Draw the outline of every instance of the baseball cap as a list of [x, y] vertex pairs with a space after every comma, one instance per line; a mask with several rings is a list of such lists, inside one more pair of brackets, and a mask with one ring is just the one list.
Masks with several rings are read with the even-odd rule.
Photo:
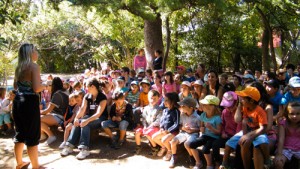
[[254, 79], [253, 75], [249, 74], [246, 74], [242, 77], [245, 79], [250, 79], [254, 80]]
[[220, 102], [219, 98], [213, 95], [207, 95], [204, 99], [200, 100], [200, 103], [203, 104], [208, 104], [217, 105], [218, 106]]
[[229, 92], [225, 92], [223, 96], [222, 100], [220, 104], [220, 106], [226, 107], [230, 107], [233, 106], [234, 100], [235, 102], [238, 98], [237, 94], [233, 91], [227, 91]]
[[192, 86], [197, 85], [201, 85], [202, 87], [203, 83], [202, 80], [196, 80], [192, 85]]
[[144, 78], [140, 83], [141, 86], [143, 83], [150, 85], [150, 81], [148, 79]]
[[277, 80], [272, 79], [268, 81], [265, 81], [264, 84], [265, 84], [272, 87], [277, 88], [279, 88], [279, 84]]
[[143, 68], [139, 68], [138, 70], [138, 74], [141, 73], [145, 73], [145, 70]]
[[184, 81], [180, 84], [183, 85], [185, 85], [189, 87], [191, 87], [191, 83], [188, 81]]
[[125, 81], [125, 77], [121, 76], [120, 75], [117, 79], [117, 81]]
[[260, 93], [257, 88], [249, 86], [247, 86], [244, 90], [240, 91], [236, 91], [235, 93], [239, 96], [245, 97], [249, 97], [256, 101], [259, 101], [261, 96]]
[[196, 107], [196, 103], [195, 99], [194, 99], [190, 97], [187, 97], [185, 98], [181, 101], [177, 103], [181, 106], [193, 107], [194, 109]]
[[185, 70], [185, 67], [181, 65], [180, 66], [176, 66], [176, 70], [177, 69]]
[[138, 81], [132, 81], [130, 85], [138, 85]]
[[291, 87], [296, 88], [300, 87], [300, 77], [295, 76], [295, 77], [290, 78], [288, 86], [289, 85]]

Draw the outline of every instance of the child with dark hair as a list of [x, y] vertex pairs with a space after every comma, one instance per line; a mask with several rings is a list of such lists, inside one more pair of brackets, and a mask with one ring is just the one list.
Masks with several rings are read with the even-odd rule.
[[[127, 128], [131, 126], [133, 122], [133, 118], [132, 107], [125, 99], [125, 96], [123, 92], [119, 91], [113, 94], [112, 98], [114, 103], [113, 104], [110, 111], [109, 118], [108, 120], [102, 122], [102, 127], [106, 133], [112, 141], [111, 147], [117, 149], [122, 148], [120, 147], [124, 144], [126, 132]], [[114, 140], [112, 132], [110, 128], [116, 128], [114, 127], [118, 127], [120, 131], [118, 140]]]
[[145, 135], [148, 139], [152, 148], [152, 154], [154, 157], [157, 153], [159, 149], [156, 143], [153, 141], [152, 136], [154, 134], [158, 131], [159, 131], [160, 120], [162, 112], [161, 108], [160, 108], [158, 103], [160, 95], [157, 90], [150, 90], [148, 94], [149, 105], [144, 108], [142, 115], [142, 119], [143, 127], [138, 128], [136, 131], [135, 135], [135, 139], [137, 146], [135, 152], [137, 154], [139, 154], [141, 150], [141, 136]]
[[[251, 155], [248, 151], [253, 143], [254, 149], [259, 147], [263, 153], [263, 154], [268, 153], [268, 146], [269, 142], [266, 133], [267, 125], [268, 123], [267, 118], [267, 114], [263, 108], [258, 105], [261, 97], [259, 90], [255, 87], [247, 86], [244, 90], [240, 91], [236, 91], [236, 95], [240, 96], [240, 101], [238, 105], [237, 110], [235, 114], [235, 119], [238, 123], [242, 121], [243, 126], [242, 128], [243, 130], [239, 132], [232, 137], [226, 142], [225, 151], [222, 164], [219, 169], [223, 169], [228, 168], [228, 159], [230, 155], [231, 150], [236, 148], [239, 143], [241, 147], [241, 152], [243, 164], [245, 169], [250, 169]], [[254, 164], [255, 168], [260, 168], [258, 167], [264, 166], [263, 162], [268, 160], [257, 160], [254, 152]]]
[[164, 98], [165, 96], [165, 94], [168, 93], [174, 92], [178, 91], [176, 89], [176, 85], [173, 78], [173, 73], [170, 71], [169, 71], [165, 73], [164, 76], [165, 81], [163, 82], [162, 87], [162, 92]]
[[166, 93], [164, 103], [166, 109], [163, 110], [163, 113], [160, 122], [160, 130], [152, 136], [153, 139], [155, 143], [161, 146], [161, 150], [158, 152], [157, 156], [163, 156], [166, 152], [166, 154], [163, 159], [166, 161], [170, 160], [172, 155], [170, 141], [177, 135], [179, 131], [180, 111], [178, 110], [178, 106], [179, 98], [177, 93], [173, 92], [174, 93]]

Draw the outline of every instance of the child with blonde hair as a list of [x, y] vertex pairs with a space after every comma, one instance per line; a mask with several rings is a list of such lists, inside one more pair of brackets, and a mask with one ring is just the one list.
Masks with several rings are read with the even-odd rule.
[[275, 168], [278, 169], [282, 169], [287, 161], [290, 161], [293, 156], [298, 159], [299, 162], [300, 158], [300, 103], [298, 102], [289, 102], [285, 112], [285, 119], [281, 120], [279, 123], [279, 137], [277, 150], [276, 155], [274, 160]]
[[84, 94], [82, 91], [78, 91], [80, 92], [76, 92], [69, 95], [69, 104], [67, 112], [65, 114], [64, 119], [65, 117], [64, 126], [65, 130], [64, 131], [64, 141], [60, 144], [59, 148], [62, 149], [64, 148], [70, 134], [71, 130], [73, 126], [73, 122], [76, 115], [79, 110], [79, 109], [81, 105]]

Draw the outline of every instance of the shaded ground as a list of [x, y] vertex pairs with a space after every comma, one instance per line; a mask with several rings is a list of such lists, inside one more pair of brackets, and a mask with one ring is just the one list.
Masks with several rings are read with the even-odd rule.
[[[168, 168], [169, 162], [164, 161], [158, 157], [153, 157], [147, 154], [151, 151], [144, 139], [143, 147], [141, 155], [134, 155], [133, 151], [135, 147], [134, 137], [132, 132], [127, 133], [127, 141], [121, 149], [115, 150], [109, 147], [109, 139], [101, 133], [100, 135], [93, 135], [91, 151], [91, 155], [87, 157], [87, 159], [80, 161], [75, 158], [79, 151], [77, 148], [74, 153], [66, 157], [61, 157], [58, 147], [62, 139], [62, 133], [60, 133], [60, 136], [57, 141], [50, 146], [51, 147], [47, 146], [42, 143], [39, 146], [39, 160], [42, 165], [56, 169], [80, 169], [85, 168], [90, 169], [107, 168], [111, 169], [118, 168], [145, 169], [159, 169]], [[13, 153], [13, 145], [12, 138], [7, 136], [0, 136], [0, 169], [9, 169], [14, 168], [15, 164]], [[181, 169], [188, 168], [188, 156], [186, 152], [182, 146], [178, 149], [179, 159], [178, 165], [175, 169]], [[27, 154], [24, 154], [25, 161], [29, 161]]]

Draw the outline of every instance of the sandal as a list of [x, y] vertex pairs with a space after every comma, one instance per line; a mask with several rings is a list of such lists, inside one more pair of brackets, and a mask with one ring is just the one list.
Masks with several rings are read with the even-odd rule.
[[16, 166], [16, 169], [27, 169], [30, 164], [30, 162], [24, 162], [20, 165]]

